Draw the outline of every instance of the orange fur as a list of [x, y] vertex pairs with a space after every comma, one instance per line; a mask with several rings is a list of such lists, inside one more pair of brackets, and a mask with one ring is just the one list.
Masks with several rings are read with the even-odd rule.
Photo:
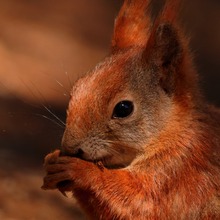
[[[69, 106], [65, 133], [63, 137], [62, 148], [48, 155], [45, 159], [45, 167], [47, 174], [44, 180], [43, 189], [58, 189], [62, 192], [72, 191], [82, 207], [91, 219], [102, 219], [106, 220], [119, 219], [145, 220], [166, 219], [197, 219], [201, 220], [210, 219], [220, 219], [220, 111], [206, 102], [202, 96], [198, 87], [197, 75], [189, 49], [187, 40], [177, 23], [177, 10], [180, 1], [168, 0], [163, 10], [150, 30], [150, 17], [145, 14], [148, 9], [149, 1], [126, 0], [117, 19], [112, 43], [113, 53], [87, 75], [75, 84]], [[134, 108], [133, 113], [125, 118], [113, 118], [112, 113], [116, 104], [124, 100], [133, 101]]]
[[[144, 46], [149, 36], [148, 35], [148, 30], [150, 29], [151, 25], [150, 19], [147, 15], [149, 6], [149, 0], [125, 0], [123, 5], [116, 20], [115, 19], [115, 24], [114, 33], [112, 41], [112, 48], [113, 52], [119, 50], [124, 49], [135, 46]], [[140, 30], [144, 30], [145, 31], [140, 31]]]

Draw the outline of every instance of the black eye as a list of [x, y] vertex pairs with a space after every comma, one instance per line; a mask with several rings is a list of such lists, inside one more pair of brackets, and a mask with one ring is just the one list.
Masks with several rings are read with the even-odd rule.
[[134, 106], [132, 102], [130, 101], [122, 101], [120, 102], [115, 106], [112, 117], [115, 118], [123, 118], [127, 117], [133, 112]]

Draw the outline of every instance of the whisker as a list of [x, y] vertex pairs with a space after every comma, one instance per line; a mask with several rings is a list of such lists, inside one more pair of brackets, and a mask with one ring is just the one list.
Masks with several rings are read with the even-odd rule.
[[65, 93], [62, 94], [65, 96], [70, 97], [70, 91], [68, 91], [62, 83], [56, 79], [55, 78], [55, 82], [61, 87], [62, 87], [62, 90], [63, 88]]
[[55, 80], [57, 83], [59, 85], [63, 88], [65, 89], [64, 85], [56, 79]]
[[69, 85], [70, 90], [71, 90], [73, 86], [73, 82], [69, 74], [68, 75], [68, 71], [67, 71], [64, 63], [62, 60], [61, 65], [62, 71], [64, 71], [64, 72], [67, 77], [67, 78]]
[[[65, 96], [69, 98], [71, 97], [70, 94], [69, 90], [68, 92], [64, 87], [60, 88], [59, 86], [59, 89], [55, 88], [57, 89], [52, 88], [50, 89], [56, 92], [61, 93]], [[64, 88], [64, 92], [63, 90]]]
[[[52, 122], [56, 125], [63, 129], [65, 128], [63, 125], [54, 120], [50, 118], [45, 115], [39, 114], [35, 113], [37, 114], [33, 114], [41, 117], [42, 117]], [[0, 81], [0, 85], [1, 85], [9, 91], [10, 95], [14, 96], [16, 99], [20, 99], [20, 97], [19, 97], [14, 93], [12, 93], [8, 87]], [[34, 98], [38, 98], [36, 96], [27, 84], [20, 78], [19, 79], [25, 86], [27, 88]], [[32, 105], [35, 107], [37, 106]]]
[[40, 101], [42, 107], [48, 112], [57, 120], [59, 121], [57, 122], [62, 123], [59, 125], [64, 126], [65, 126], [65, 123], [54, 113], [45, 105], [44, 104], [42, 101], [43, 100], [45, 103], [45, 100], [42, 94], [36, 87], [33, 83], [34, 82], [30, 82], [35, 89], [41, 97], [43, 99], [41, 100], [39, 99], [33, 91], [23, 80], [23, 79], [20, 78], [20, 80], [29, 91], [35, 99], [39, 100], [39, 103]]
[[27, 88], [31, 95], [36, 99], [38, 99], [39, 102], [39, 99], [35, 94], [33, 91], [25, 81], [19, 76], [17, 76], [22, 83], [25, 87], [26, 88]]
[[65, 75], [66, 75], [68, 80], [70, 89], [72, 89], [73, 85], [72, 81], [67, 71], [65, 71]]
[[[59, 86], [60, 87], [64, 90], [65, 94], [64, 92], [64, 96], [69, 97], [70, 97], [70, 91], [67, 89], [66, 88], [60, 81], [53, 76], [51, 76], [51, 75], [44, 72], [41, 73], [45, 75], [48, 77], [50, 77], [50, 79], [57, 83]], [[57, 90], [53, 89], [53, 90], [57, 92]], [[62, 90], [61, 92], [63, 92]]]
[[[56, 119], [63, 125], [66, 126], [66, 125], [56, 114], [51, 111], [53, 110], [51, 110], [43, 103], [41, 103], [44, 108]], [[45, 102], [44, 96], [43, 95], [35, 85], [31, 82], [32, 84], [35, 88], [38, 93], [41, 97], [44, 102]]]
[[36, 115], [44, 118], [52, 122], [61, 128], [64, 129], [65, 127], [60, 124], [56, 121], [44, 115], [40, 114], [34, 114]]
[[42, 104], [47, 111], [55, 118], [64, 126], [66, 126], [66, 124], [55, 114], [47, 107], [43, 104]]

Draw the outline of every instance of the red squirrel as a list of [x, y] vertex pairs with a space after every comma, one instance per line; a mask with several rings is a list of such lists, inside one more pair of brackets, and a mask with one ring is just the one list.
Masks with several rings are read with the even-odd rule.
[[42, 188], [46, 190], [57, 189], [62, 192], [71, 191], [90, 219], [117, 220], [138, 220], [175, 219], [191, 220], [220, 219], [220, 110], [208, 104], [201, 94], [198, 83], [198, 75], [194, 66], [187, 39], [177, 21], [177, 12], [181, 2], [177, 0], [167, 0], [162, 11], [153, 22], [149, 14], [150, 0], [125, 0], [116, 20], [112, 43], [111, 54], [84, 77], [78, 80], [73, 87], [67, 113], [66, 129], [63, 136], [61, 149], [47, 155], [45, 159], [45, 169], [47, 173]]

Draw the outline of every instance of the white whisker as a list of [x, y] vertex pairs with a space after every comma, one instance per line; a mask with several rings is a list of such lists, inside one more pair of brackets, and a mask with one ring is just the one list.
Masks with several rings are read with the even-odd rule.
[[62, 123], [58, 125], [63, 126], [65, 126], [65, 123], [54, 113], [42, 102], [45, 102], [45, 100], [42, 94], [38, 89], [33, 83], [34, 82], [30, 82], [35, 89], [41, 97], [42, 100], [40, 100], [40, 98], [36, 96], [36, 95], [30, 87], [20, 78], [20, 80], [29, 91], [33, 96], [35, 99], [39, 100], [39, 103], [40, 101], [42, 107], [48, 112], [60, 123]]
[[64, 129], [65, 127], [60, 124], [56, 121], [44, 115], [40, 114], [34, 114], [36, 115], [44, 118], [52, 122], [61, 128]]
[[42, 104], [47, 111], [55, 118], [63, 125], [66, 126], [66, 124], [55, 114], [47, 107], [43, 104]]
[[69, 84], [71, 90], [73, 86], [72, 80], [71, 80], [69, 75], [67, 71], [65, 71], [65, 76], [66, 74]]

